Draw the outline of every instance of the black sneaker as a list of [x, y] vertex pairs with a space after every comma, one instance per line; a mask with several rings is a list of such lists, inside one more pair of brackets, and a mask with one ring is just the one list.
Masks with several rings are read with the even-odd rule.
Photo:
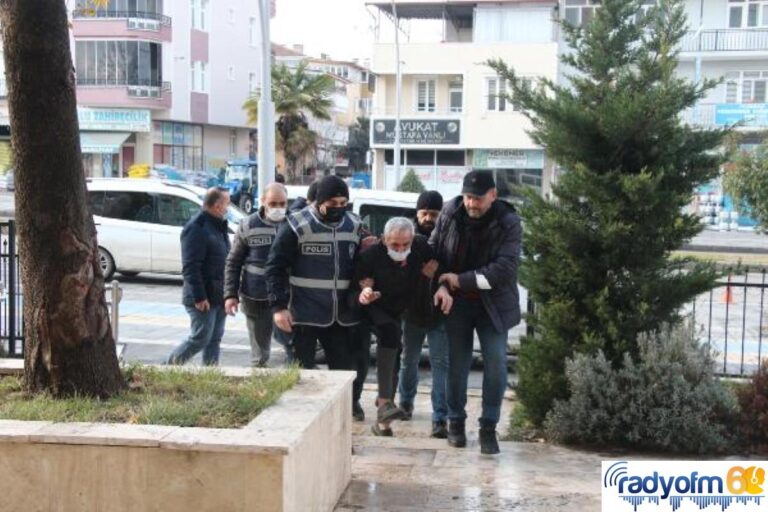
[[363, 409], [359, 401], [353, 402], [352, 414], [354, 421], [361, 422], [365, 421], [365, 414]]
[[465, 430], [465, 423], [462, 421], [450, 421], [447, 436], [448, 444], [453, 447], [460, 448], [465, 447], [467, 442]]
[[481, 453], [487, 455], [494, 455], [500, 453], [496, 432], [494, 427], [481, 427], [479, 431], [479, 441], [481, 449]]
[[413, 404], [407, 403], [401, 403], [399, 407], [403, 412], [402, 422], [403, 421], [408, 421], [412, 419], [414, 407]]
[[431, 436], [432, 438], [445, 439], [448, 437], [448, 431], [446, 421], [433, 421], [432, 424], [432, 429]]

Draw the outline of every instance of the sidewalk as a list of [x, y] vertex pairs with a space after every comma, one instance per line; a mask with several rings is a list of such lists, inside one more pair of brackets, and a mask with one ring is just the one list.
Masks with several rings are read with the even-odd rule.
[[[600, 510], [600, 455], [572, 450], [546, 444], [502, 442], [500, 456], [484, 456], [479, 453], [476, 421], [481, 401], [478, 391], [469, 395], [467, 428], [469, 441], [466, 449], [455, 449], [448, 446], [446, 441], [429, 438], [431, 408], [428, 388], [420, 387], [413, 421], [392, 424], [396, 438], [375, 437], [369, 433], [374, 414], [375, 387], [366, 385], [362, 400], [367, 422], [354, 424], [352, 481], [337, 505], [336, 512], [346, 512], [366, 510], [402, 512], [418, 510], [422, 512], [451, 511], [498, 511], [543, 512], [556, 510], [588, 512]], [[513, 404], [511, 395], [503, 404], [502, 417], [507, 418]], [[499, 433], [504, 435], [507, 424], [499, 423]]]

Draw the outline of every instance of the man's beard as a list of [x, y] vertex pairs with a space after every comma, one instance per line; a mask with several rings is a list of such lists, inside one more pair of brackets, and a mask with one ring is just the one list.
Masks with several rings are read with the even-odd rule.
[[426, 235], [430, 235], [433, 230], [435, 226], [435, 224], [431, 222], [426, 222], [422, 223], [419, 223], [418, 225], [420, 233]]

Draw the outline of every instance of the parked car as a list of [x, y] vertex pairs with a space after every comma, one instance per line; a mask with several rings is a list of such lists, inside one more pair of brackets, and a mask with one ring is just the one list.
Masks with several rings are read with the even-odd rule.
[[[130, 276], [145, 272], [180, 274], [182, 270], [180, 236], [183, 227], [202, 207], [205, 189], [184, 183], [149, 179], [100, 178], [87, 180], [88, 204], [96, 225], [102, 271], [106, 280], [110, 279], [115, 272]], [[244, 213], [234, 206], [230, 206], [227, 214], [230, 236], [233, 236]]]

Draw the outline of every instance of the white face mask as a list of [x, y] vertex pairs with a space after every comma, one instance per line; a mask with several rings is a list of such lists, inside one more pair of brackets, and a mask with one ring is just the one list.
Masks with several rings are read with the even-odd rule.
[[389, 249], [387, 251], [388, 255], [393, 261], [398, 262], [402, 262], [406, 260], [411, 251], [409, 247], [406, 251], [400, 252]]
[[265, 216], [271, 221], [276, 222], [280, 222], [284, 220], [286, 215], [286, 208], [273, 208], [265, 207]]

